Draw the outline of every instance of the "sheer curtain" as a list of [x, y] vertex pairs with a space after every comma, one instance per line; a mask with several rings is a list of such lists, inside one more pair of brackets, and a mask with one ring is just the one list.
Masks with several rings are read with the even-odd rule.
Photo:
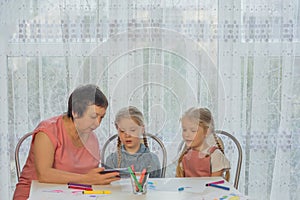
[[244, 154], [239, 190], [254, 199], [297, 199], [296, 193], [300, 193], [300, 176], [299, 171], [300, 161], [300, 124], [300, 95], [299, 78], [300, 74], [299, 29], [299, 2], [295, 0], [246, 1], [242, 0], [220, 1], [192, 1], [188, 0], [144, 1], [58, 0], [1, 1], [0, 14], [0, 85], [0, 133], [0, 193], [4, 199], [11, 199], [16, 182], [14, 163], [14, 148], [19, 138], [27, 132], [32, 131], [39, 121], [66, 111], [67, 98], [70, 92], [77, 86], [84, 83], [94, 83], [99, 85], [107, 96], [110, 104], [107, 115], [97, 132], [101, 145], [111, 135], [116, 133], [113, 123], [114, 115], [121, 107], [134, 104], [144, 112], [148, 132], [154, 133], [162, 139], [167, 147], [169, 165], [166, 176], [174, 176], [174, 161], [177, 155], [173, 151], [181, 139], [179, 119], [182, 113], [191, 106], [209, 107], [214, 115], [217, 129], [222, 129], [232, 133], [241, 142]]

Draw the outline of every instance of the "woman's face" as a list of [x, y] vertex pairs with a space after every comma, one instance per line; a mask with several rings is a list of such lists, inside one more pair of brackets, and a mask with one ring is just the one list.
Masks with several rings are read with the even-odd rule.
[[79, 134], [87, 134], [92, 132], [97, 128], [98, 128], [102, 120], [106, 113], [106, 108], [94, 105], [90, 105], [89, 107], [88, 105], [86, 110], [81, 117], [77, 117], [79, 116], [75, 113], [73, 113], [73, 117], [75, 126]]
[[144, 127], [140, 126], [133, 120], [129, 118], [121, 118], [117, 123], [117, 127], [119, 136], [122, 143], [125, 147], [127, 151], [131, 149], [132, 150], [136, 151], [139, 149], [141, 137], [144, 130]]
[[182, 136], [187, 146], [192, 148], [193, 149], [200, 149], [204, 141], [206, 136], [207, 130], [205, 131], [202, 126], [199, 126], [199, 123], [195, 120], [188, 118], [186, 118], [186, 117], [182, 119]]

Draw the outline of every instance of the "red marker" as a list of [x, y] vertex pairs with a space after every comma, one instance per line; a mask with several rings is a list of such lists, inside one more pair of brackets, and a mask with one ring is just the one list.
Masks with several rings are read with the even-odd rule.
[[139, 182], [141, 185], [143, 181], [146, 173], [146, 169], [144, 168], [141, 173], [140, 180], [139, 178]]
[[73, 185], [69, 185], [68, 188], [71, 189], [75, 189], [84, 190], [91, 191], [94, 190], [90, 187], [77, 186]]
[[132, 168], [133, 173], [135, 173], [134, 165], [131, 165], [131, 170]]
[[83, 184], [77, 183], [73, 183], [69, 182], [68, 185], [79, 186], [83, 187], [87, 187], [91, 188], [92, 186], [93, 185]]

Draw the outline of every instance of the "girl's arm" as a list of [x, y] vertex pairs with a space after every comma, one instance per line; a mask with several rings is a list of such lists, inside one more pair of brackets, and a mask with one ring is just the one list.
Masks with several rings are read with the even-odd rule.
[[210, 175], [212, 176], [223, 176], [223, 170], [219, 170], [221, 171], [214, 172]]
[[70, 182], [92, 184], [108, 184], [111, 182], [120, 179], [118, 178], [114, 177], [118, 175], [118, 172], [111, 173], [102, 175], [98, 173], [104, 169], [102, 168], [97, 168], [91, 169], [88, 173], [84, 174], [80, 174], [74, 173], [69, 172], [53, 168], [55, 150], [52, 143], [47, 135], [42, 132], [40, 132], [35, 135], [34, 144], [34, 152], [35, 166], [38, 180], [41, 182], [54, 183], [66, 183]]
[[223, 176], [225, 171], [230, 169], [230, 163], [228, 159], [226, 157], [221, 151], [217, 149], [217, 150], [213, 151], [215, 152], [211, 154], [211, 159], [212, 169], [213, 171], [211, 176]]

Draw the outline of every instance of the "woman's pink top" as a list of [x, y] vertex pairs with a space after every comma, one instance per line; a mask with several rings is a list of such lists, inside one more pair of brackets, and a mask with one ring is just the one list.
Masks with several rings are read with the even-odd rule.
[[25, 200], [28, 198], [31, 184], [31, 181], [37, 179], [36, 169], [34, 163], [34, 140], [36, 133], [43, 132], [47, 134], [52, 143], [55, 150], [54, 157], [53, 168], [75, 173], [83, 174], [86, 173], [93, 168], [98, 168], [100, 161], [100, 153], [98, 139], [94, 133], [90, 134], [88, 139], [83, 147], [77, 147], [73, 144], [71, 139], [67, 133], [65, 129], [63, 124], [62, 115], [60, 115], [41, 122], [38, 126], [34, 131], [30, 149], [28, 157], [23, 169], [18, 183], [17, 183], [14, 195], [14, 200]]

